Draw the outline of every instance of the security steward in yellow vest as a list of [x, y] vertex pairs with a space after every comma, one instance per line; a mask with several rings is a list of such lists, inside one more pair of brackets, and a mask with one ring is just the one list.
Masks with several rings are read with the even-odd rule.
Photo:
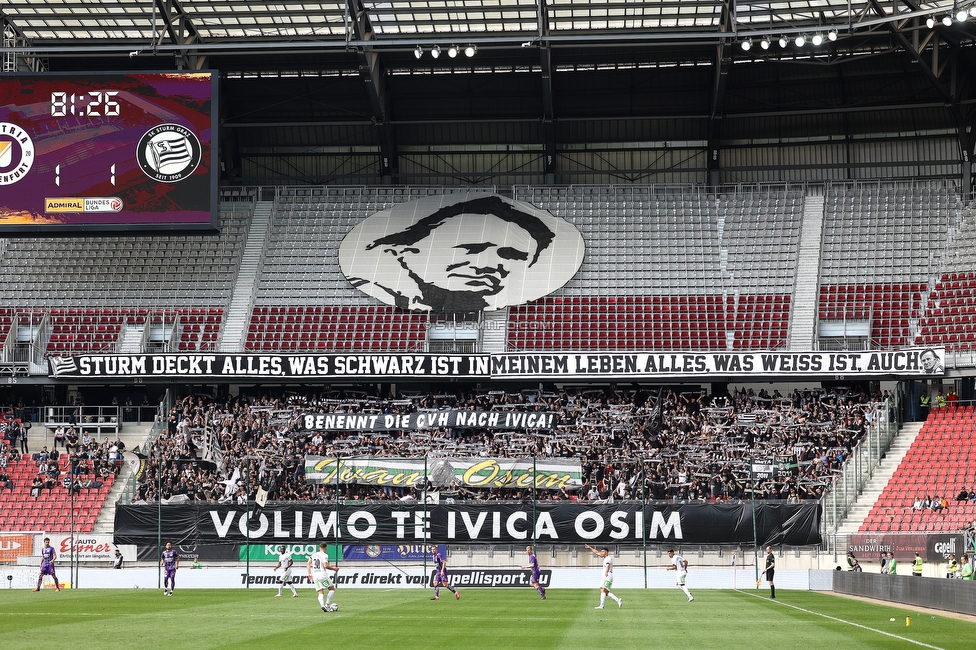
[[923, 570], [923, 560], [920, 556], [918, 552], [916, 552], [912, 568], [912, 575], [915, 577], [921, 577]]
[[955, 555], [951, 555], [949, 560], [946, 565], [946, 578], [951, 579], [955, 578], [958, 570], [958, 564]]

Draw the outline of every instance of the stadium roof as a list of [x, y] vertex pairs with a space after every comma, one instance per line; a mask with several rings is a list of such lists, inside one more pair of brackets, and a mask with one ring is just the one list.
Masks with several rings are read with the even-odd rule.
[[[141, 41], [166, 50], [188, 45], [210, 51], [231, 51], [244, 42], [249, 47], [359, 47], [395, 48], [458, 39], [486, 46], [501, 47], [527, 43], [559, 46], [586, 43], [645, 44], [649, 41], [671, 43], [693, 40], [714, 41], [721, 38], [824, 32], [832, 28], [845, 37], [903, 27], [906, 22], [968, 10], [974, 3], [945, 0], [931, 2], [840, 0], [805, 0], [758, 2], [707, 0], [438, 0], [318, 2], [264, 2], [257, 0], [6, 0], [1, 13], [23, 39], [42, 52], [55, 52], [83, 45], [84, 51], [111, 51], [116, 47], [129, 47]], [[356, 23], [369, 25], [368, 33], [357, 33]]]
[[[482, 182], [493, 177], [500, 152], [521, 149], [547, 161], [527, 177], [560, 180], [558, 159], [572, 149], [697, 149], [696, 174], [705, 170], [704, 153], [761, 141], [808, 146], [827, 141], [948, 138], [956, 143], [944, 151], [921, 154], [928, 173], [957, 174], [972, 147], [976, 29], [976, 1], [852, 0], [799, 0], [783, 2], [696, 0], [426, 0], [310, 2], [243, 0], [5, 0], [1, 7], [3, 71], [50, 71], [216, 69], [224, 75], [222, 132], [235, 134], [221, 145], [234, 150], [231, 169], [248, 156], [262, 172], [239, 172], [240, 180], [293, 179], [312, 182], [395, 177], [402, 153], [422, 149], [435, 155], [418, 164], [409, 182]], [[766, 172], [783, 167], [754, 158], [741, 164], [740, 178], [778, 178]], [[683, 180], [685, 176], [653, 177], [635, 169], [618, 177], [632, 180]], [[601, 155], [573, 161], [576, 169], [609, 164]], [[478, 174], [456, 156], [479, 155]], [[330, 166], [299, 160], [298, 155], [329, 157]], [[382, 164], [339, 161], [364, 153]], [[852, 177], [889, 173], [879, 169], [844, 172]]]

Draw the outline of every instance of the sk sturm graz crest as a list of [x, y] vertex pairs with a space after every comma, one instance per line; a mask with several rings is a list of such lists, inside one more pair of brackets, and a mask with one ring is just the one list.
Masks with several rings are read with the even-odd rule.
[[168, 183], [175, 183], [189, 176], [199, 165], [201, 158], [201, 145], [195, 134], [185, 127], [175, 124], [163, 124], [149, 130], [141, 139], [137, 148], [137, 157], [140, 167], [147, 176], [159, 182]]

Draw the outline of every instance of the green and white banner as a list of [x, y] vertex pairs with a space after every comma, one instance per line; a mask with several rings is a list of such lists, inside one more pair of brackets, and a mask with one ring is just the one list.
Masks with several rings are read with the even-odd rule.
[[432, 485], [439, 487], [460, 486], [471, 488], [528, 488], [549, 489], [576, 488], [582, 486], [582, 469], [579, 460], [547, 459], [543, 460], [500, 458], [462, 458], [412, 459], [381, 457], [371, 457], [340, 459], [317, 456], [305, 456], [305, 478], [309, 483], [324, 484], [349, 483], [396, 487], [423, 487], [428, 479]]

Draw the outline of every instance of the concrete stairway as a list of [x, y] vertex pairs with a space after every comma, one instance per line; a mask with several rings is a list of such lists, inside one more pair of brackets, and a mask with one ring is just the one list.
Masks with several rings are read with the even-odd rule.
[[839, 535], [844, 535], [856, 533], [875, 504], [884, 488], [898, 467], [917, 436], [922, 426], [922, 422], [904, 423], [893, 442], [891, 447], [865, 488], [851, 507], [846, 519], [842, 521], [837, 531]]
[[787, 349], [804, 351], [814, 349], [815, 332], [818, 300], [821, 249], [825, 200], [823, 196], [806, 196], [804, 200], [803, 218], [798, 251], [798, 258], [795, 284], [791, 306], [790, 322], [787, 339]]
[[217, 350], [224, 352], [238, 352], [242, 350], [246, 329], [249, 319], [254, 296], [261, 269], [263, 253], [270, 226], [273, 203], [269, 201], [256, 203], [242, 256], [242, 260], [234, 290], [225, 317]]

